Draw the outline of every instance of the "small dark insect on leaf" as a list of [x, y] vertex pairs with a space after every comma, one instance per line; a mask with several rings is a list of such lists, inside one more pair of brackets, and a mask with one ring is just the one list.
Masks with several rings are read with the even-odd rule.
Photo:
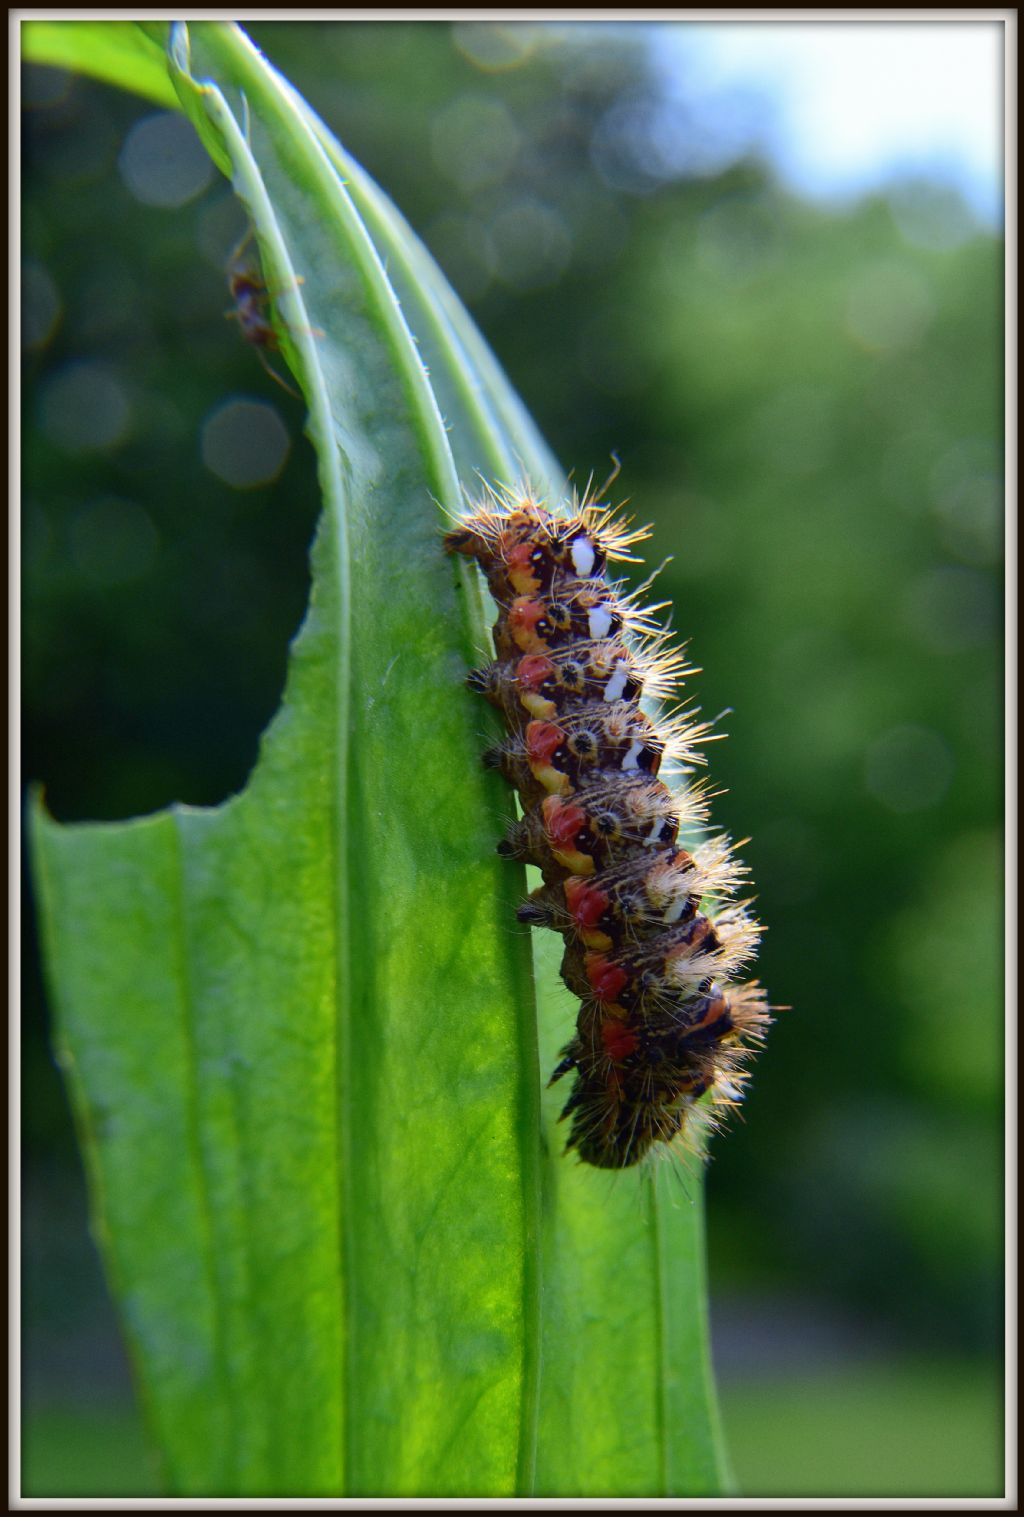
[[237, 321], [244, 338], [255, 350], [264, 369], [279, 385], [296, 398], [300, 398], [297, 391], [279, 374], [266, 357], [267, 351], [278, 351], [280, 346], [277, 334], [267, 314], [272, 292], [267, 287], [261, 275], [243, 260], [242, 256], [253, 235], [251, 226], [230, 255], [227, 263], [229, 291], [234, 302], [233, 308], [225, 313], [226, 317]]
[[[280, 351], [279, 338], [268, 313], [271, 301], [281, 292], [269, 289], [258, 268], [252, 266], [243, 256], [254, 235], [254, 229], [251, 224], [227, 259], [228, 287], [235, 306], [225, 314], [228, 319], [237, 320], [244, 338], [255, 349], [262, 366], [279, 385], [296, 398], [300, 398], [297, 392], [266, 359], [267, 351]], [[251, 120], [248, 99], [242, 92], [246, 143], [251, 145]], [[306, 328], [310, 336], [324, 337], [323, 331], [318, 328]], [[302, 285], [303, 277], [295, 276], [295, 285]]]

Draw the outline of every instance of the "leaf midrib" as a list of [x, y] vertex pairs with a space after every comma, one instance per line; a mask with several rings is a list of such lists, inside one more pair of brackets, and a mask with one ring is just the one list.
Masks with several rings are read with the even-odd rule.
[[[352, 702], [351, 613], [349, 561], [344, 510], [344, 484], [336, 460], [341, 446], [331, 441], [317, 453], [322, 461], [330, 455], [333, 490], [324, 487], [336, 540], [336, 580], [339, 604], [339, 655], [335, 685], [337, 782], [332, 790], [331, 839], [338, 890], [334, 938], [336, 1001], [334, 1056], [335, 1061], [337, 1188], [339, 1199], [339, 1255], [342, 1274], [344, 1363], [341, 1369], [342, 1446], [345, 1489], [351, 1489], [355, 1460], [353, 1407], [358, 1404], [354, 1379], [358, 1323], [351, 1177], [354, 1156], [353, 1103], [345, 1099], [346, 1070], [351, 1081], [355, 995], [373, 996], [372, 954], [353, 955], [353, 943], [365, 934], [339, 930], [360, 898], [354, 887], [362, 872], [357, 829], [346, 824], [360, 814], [349, 719]], [[395, 300], [383, 298], [386, 276], [372, 242], [353, 209], [351, 226], [341, 228], [368, 301], [375, 308], [408, 399], [411, 419], [421, 441], [425, 470], [435, 498], [451, 498], [458, 493], [442, 422], [418, 352]], [[539, 1237], [540, 1205], [536, 1131], [519, 1121], [523, 1157], [523, 1344], [516, 1488], [524, 1495], [532, 1491], [539, 1418], [539, 1267], [530, 1240]], [[314, 343], [304, 355], [310, 366], [311, 431], [331, 440], [322, 372]], [[243, 33], [219, 31], [216, 35], [251, 73], [256, 66], [277, 109], [276, 95], [288, 96], [275, 78], [264, 79], [262, 61]], [[351, 201], [306, 119], [301, 154], [313, 176], [331, 175], [331, 191]], [[522, 1091], [531, 1075], [524, 1066], [519, 1084]], [[536, 1064], [536, 1035], [531, 1042], [532, 1054]]]

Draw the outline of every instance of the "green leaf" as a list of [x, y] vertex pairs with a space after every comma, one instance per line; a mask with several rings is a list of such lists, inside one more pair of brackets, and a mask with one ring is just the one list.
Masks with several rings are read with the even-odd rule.
[[169, 70], [179, 99], [248, 208], [279, 317], [284, 354], [306, 397], [323, 498], [309, 611], [292, 650], [285, 694], [246, 790], [215, 810], [181, 807], [123, 824], [60, 826], [35, 806], [33, 840], [52, 993], [105, 1256], [172, 1489], [185, 1494], [705, 1494], [721, 1489], [717, 1423], [707, 1359], [699, 1173], [642, 1170], [610, 1177], [562, 1157], [558, 1093], [539, 1090], [571, 1028], [575, 1005], [557, 981], [557, 942], [538, 944], [539, 1017], [528, 944], [513, 920], [525, 879], [493, 853], [511, 798], [478, 762], [486, 716], [461, 680], [486, 644], [488, 616], [476, 572], [445, 559], [439, 532], [478, 472], [510, 480], [522, 473], [557, 498], [566, 482], [438, 268], [387, 200], [236, 27], [207, 23], [172, 29]]
[[105, 21], [25, 20], [21, 28], [21, 54], [23, 61], [44, 64], [88, 73], [108, 83], [144, 96], [163, 106], [172, 108], [178, 103], [169, 77], [162, 33], [166, 34], [168, 24]]

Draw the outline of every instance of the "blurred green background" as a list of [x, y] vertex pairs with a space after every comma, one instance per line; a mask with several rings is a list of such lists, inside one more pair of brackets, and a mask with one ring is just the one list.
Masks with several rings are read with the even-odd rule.
[[[710, 749], [717, 823], [743, 838], [768, 931], [758, 970], [782, 1011], [758, 1066], [743, 1121], [715, 1142], [707, 1181], [714, 1345], [730, 1450], [745, 1495], [992, 1495], [1002, 1491], [1003, 1210], [1002, 811], [1002, 242], [950, 191], [918, 179], [835, 210], [784, 193], [764, 161], [718, 149], [749, 100], [721, 100], [719, 137], [680, 85], [666, 105], [646, 27], [307, 22], [255, 25], [250, 32], [396, 202], [439, 259], [565, 467], [604, 477], [614, 448], [624, 464], [617, 488], [655, 528], [649, 559], [673, 555], [659, 585], [702, 673], [691, 686], [707, 716], [728, 709], [729, 740]], [[303, 614], [318, 490], [300, 402], [275, 385], [226, 319], [225, 259], [246, 225], [239, 207], [180, 119], [58, 70], [24, 71], [23, 768], [60, 819], [125, 817], [177, 801], [214, 804], [243, 785], [283, 684], [287, 645]], [[66, 1100], [49, 1050], [30, 895], [26, 899], [24, 1070], [24, 1493], [123, 1494], [155, 1489], [122, 1351], [91, 1240]]]

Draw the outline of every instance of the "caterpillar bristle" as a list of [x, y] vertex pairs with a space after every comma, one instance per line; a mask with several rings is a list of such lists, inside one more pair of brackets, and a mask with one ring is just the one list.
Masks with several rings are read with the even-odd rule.
[[533, 926], [553, 926], [553, 913], [550, 908], [537, 901], [528, 900], [523, 902], [517, 907], [516, 914], [517, 920], [521, 923]]
[[[467, 684], [502, 710], [508, 735], [482, 756], [517, 789], [523, 813], [497, 845], [498, 854], [536, 865], [545, 883], [516, 909], [519, 922], [558, 931], [565, 943], [561, 976], [580, 1002], [575, 1032], [549, 1082], [573, 1072], [576, 1080], [559, 1119], [572, 1119], [566, 1149], [596, 1168], [623, 1169], [679, 1143], [693, 1147], [741, 1102], [748, 1076], [745, 1066], [762, 1042], [773, 1011], [757, 981], [737, 982], [737, 975], [754, 955], [761, 932], [746, 900], [734, 899], [748, 876], [734, 844], [722, 835], [689, 838], [707, 825], [710, 801], [720, 792], [691, 772], [705, 763], [703, 747], [722, 737], [689, 701], [678, 700], [680, 682], [699, 672], [657, 617], [670, 603], [642, 604], [656, 574], [632, 591], [608, 576], [610, 562], [639, 562], [632, 549], [651, 532], [591, 493], [592, 479], [585, 490], [551, 512], [528, 485], [484, 484], [484, 496], [445, 535], [446, 549], [478, 561], [500, 612], [493, 633], [496, 661], [469, 674]], [[640, 703], [677, 701], [652, 718]]]

